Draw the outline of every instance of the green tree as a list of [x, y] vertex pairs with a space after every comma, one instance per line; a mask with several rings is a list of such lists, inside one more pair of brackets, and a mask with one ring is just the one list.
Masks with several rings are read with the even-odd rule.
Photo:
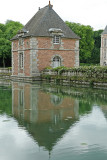
[[20, 30], [23, 26], [20, 22], [16, 22], [9, 20], [5, 23], [7, 24], [1, 24], [0, 22], [0, 66], [4, 66], [3, 67], [7, 66], [11, 66], [11, 43], [10, 39], [15, 35], [17, 34], [18, 30]]
[[94, 33], [93, 37], [95, 41], [94, 46], [94, 50], [93, 48], [91, 59], [91, 63], [96, 64], [100, 63], [100, 54], [101, 40], [101, 32], [102, 34], [103, 30], [97, 30], [99, 31], [94, 31]]
[[88, 25], [89, 26], [82, 25], [78, 23], [72, 23], [67, 21], [66, 23], [72, 30], [73, 31], [79, 36], [80, 36], [81, 40], [80, 38], [80, 63], [90, 63], [90, 60], [94, 46], [94, 40], [93, 35], [94, 33], [92, 27]]
[[13, 36], [15, 36], [20, 29], [22, 29], [23, 25], [19, 22], [16, 22], [11, 20], [7, 20], [7, 21], [5, 25], [6, 28], [5, 33], [6, 39], [10, 40]]
[[1, 24], [0, 22], [0, 38], [4, 38], [5, 37], [5, 33], [4, 35], [5, 32], [5, 28], [6, 29], [4, 24]]
[[8, 40], [4, 38], [0, 38], [0, 57], [2, 60], [2, 64], [4, 68], [5, 66], [6, 60], [8, 57], [8, 60], [11, 60], [11, 42]]

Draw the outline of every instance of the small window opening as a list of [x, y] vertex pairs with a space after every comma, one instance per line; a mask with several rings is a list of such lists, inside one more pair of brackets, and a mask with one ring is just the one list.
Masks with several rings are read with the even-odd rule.
[[104, 59], [106, 59], [106, 48], [104, 51]]
[[20, 90], [19, 95], [20, 102], [20, 106], [23, 106], [23, 102], [24, 96], [23, 90]]
[[24, 63], [24, 58], [23, 53], [20, 53], [19, 56], [19, 64], [21, 69], [23, 69]]
[[60, 36], [55, 35], [53, 38], [53, 43], [55, 44], [59, 44], [60, 42]]
[[106, 43], [106, 38], [104, 38], [104, 46], [105, 48], [107, 44]]

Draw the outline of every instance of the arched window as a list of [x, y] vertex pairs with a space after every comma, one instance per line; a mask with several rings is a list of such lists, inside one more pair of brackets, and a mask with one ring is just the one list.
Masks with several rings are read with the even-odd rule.
[[56, 106], [60, 105], [61, 104], [63, 99], [62, 98], [62, 97], [55, 95], [52, 94], [51, 97], [51, 103], [55, 105]]
[[55, 56], [53, 59], [53, 68], [55, 68], [61, 66], [61, 58], [59, 56]]

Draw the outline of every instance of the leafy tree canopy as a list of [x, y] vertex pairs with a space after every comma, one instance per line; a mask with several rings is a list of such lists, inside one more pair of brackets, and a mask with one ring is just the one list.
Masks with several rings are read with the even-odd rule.
[[93, 64], [96, 64], [100, 62], [100, 54], [101, 40], [101, 32], [102, 34], [103, 30], [97, 30], [99, 31], [94, 31], [94, 35], [93, 36], [95, 43], [94, 44], [94, 48], [92, 52], [91, 61]]
[[78, 23], [72, 23], [67, 21], [66, 23], [79, 37], [80, 35], [81, 40], [80, 38], [80, 62], [83, 63], [89, 63], [89, 61], [91, 57], [92, 52], [94, 47], [94, 37], [93, 39], [94, 32], [91, 26], [87, 25], [89, 26], [82, 25]]
[[9, 20], [8, 19], [5, 25], [6, 29], [5, 31], [6, 39], [10, 40], [11, 38], [17, 34], [18, 30], [22, 29], [23, 25], [19, 22], [16, 22]]
[[17, 34], [18, 30], [20, 30], [23, 26], [20, 22], [16, 22], [11, 20], [6, 20], [8, 21], [4, 24], [1, 24], [0, 22], [0, 66], [4, 66], [3, 67], [7, 66], [11, 66], [11, 43], [10, 39]]

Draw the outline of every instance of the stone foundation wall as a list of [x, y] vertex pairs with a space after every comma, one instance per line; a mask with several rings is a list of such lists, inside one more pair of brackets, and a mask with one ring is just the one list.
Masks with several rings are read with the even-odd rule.
[[90, 86], [105, 87], [106, 90], [107, 88], [107, 67], [106, 67], [102, 69], [100, 68], [94, 69], [93, 67], [93, 70], [92, 70], [88, 68], [83, 70], [80, 69], [82, 68], [74, 68], [66, 70], [62, 69], [50, 70], [44, 70], [41, 75], [42, 79], [42, 81], [49, 81], [47, 82], [51, 83], [49, 82], [56, 83], [63, 85], [79, 85], [84, 86], [82, 85]]
[[84, 77], [89, 78], [100, 78], [98, 79], [102, 78], [105, 78], [106, 80], [107, 76], [107, 67], [105, 70], [101, 71], [98, 70], [100, 69], [93, 71], [89, 69], [83, 71], [79, 71], [79, 68], [75, 69], [77, 68], [73, 69], [75, 68], [71, 69], [65, 70], [62, 69], [57, 71], [51, 70], [49, 70], [47, 69], [42, 72], [43, 75], [61, 76], [70, 77], [76, 77], [80, 78], [78, 77], [86, 78]]

